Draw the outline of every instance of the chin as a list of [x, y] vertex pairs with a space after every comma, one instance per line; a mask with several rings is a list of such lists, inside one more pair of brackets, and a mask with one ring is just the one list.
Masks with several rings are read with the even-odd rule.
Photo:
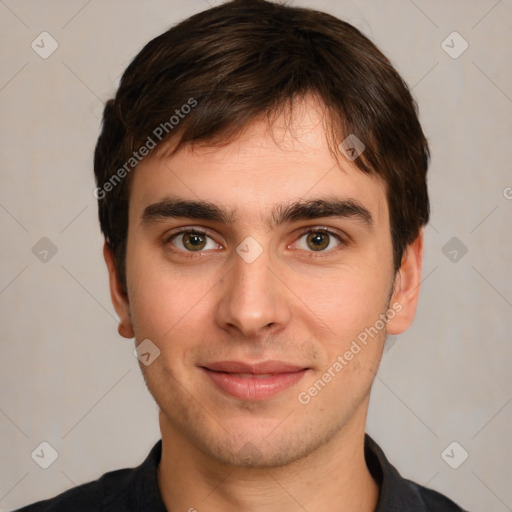
[[248, 469], [268, 469], [287, 466], [307, 456], [315, 448], [303, 443], [299, 442], [293, 444], [289, 442], [281, 445], [261, 444], [248, 441], [240, 447], [240, 444], [230, 445], [209, 445], [207, 454], [218, 462], [224, 465], [229, 466]]
[[226, 428], [214, 428], [193, 430], [189, 429], [186, 434], [190, 442], [211, 459], [220, 464], [231, 467], [251, 469], [268, 469], [288, 466], [309, 456], [336, 435], [338, 428], [334, 425], [329, 429], [315, 429], [307, 422], [301, 425], [293, 422], [271, 420], [271, 425], [268, 419], [257, 421], [253, 418], [250, 422], [246, 420], [223, 424]]

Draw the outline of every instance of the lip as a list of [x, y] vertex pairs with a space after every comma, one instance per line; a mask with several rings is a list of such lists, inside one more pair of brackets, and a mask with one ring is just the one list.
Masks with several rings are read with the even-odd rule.
[[210, 363], [200, 367], [203, 371], [221, 391], [230, 396], [241, 400], [262, 401], [270, 398], [288, 389], [300, 381], [308, 369], [304, 367], [273, 360], [269, 360], [258, 363], [246, 363], [235, 361], [226, 361]]

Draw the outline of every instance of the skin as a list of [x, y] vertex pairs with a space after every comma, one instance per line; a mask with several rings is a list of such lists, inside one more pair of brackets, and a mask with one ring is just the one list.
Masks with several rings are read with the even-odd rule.
[[[168, 510], [229, 511], [374, 511], [379, 491], [365, 464], [363, 446], [370, 391], [382, 354], [386, 333], [399, 334], [410, 326], [417, 306], [422, 262], [422, 231], [406, 251], [401, 268], [394, 274], [386, 186], [377, 175], [366, 175], [344, 156], [339, 164], [328, 149], [324, 124], [325, 110], [311, 97], [295, 106], [291, 119], [277, 118], [270, 132], [267, 121], [254, 120], [235, 140], [222, 147], [185, 147], [173, 156], [149, 157], [141, 162], [133, 176], [129, 202], [129, 222], [126, 265], [128, 295], [122, 293], [111, 250], [105, 245], [104, 255], [109, 271], [112, 300], [120, 319], [119, 333], [126, 338], [149, 339], [160, 349], [160, 356], [147, 366], [140, 364], [148, 387], [159, 407], [163, 450], [157, 477], [164, 502]], [[200, 368], [208, 362], [229, 360], [255, 362], [274, 359], [309, 368], [297, 384], [266, 400], [238, 399], [221, 392]], [[371, 227], [358, 217], [327, 217], [292, 221], [270, 228], [266, 221], [275, 205], [322, 198], [356, 201], [372, 214]], [[145, 207], [169, 197], [209, 201], [234, 214], [233, 223], [185, 218], [163, 218], [141, 221]], [[298, 401], [297, 394], [310, 388], [365, 329], [371, 327], [395, 303], [402, 308], [306, 406]], [[181, 228], [207, 230], [203, 251], [189, 251], [182, 234], [170, 239]], [[248, 264], [235, 250], [247, 236], [253, 237], [263, 250], [254, 262]], [[321, 251], [301, 232], [309, 230], [318, 236], [318, 227], [334, 232], [331, 236], [320, 235]]]

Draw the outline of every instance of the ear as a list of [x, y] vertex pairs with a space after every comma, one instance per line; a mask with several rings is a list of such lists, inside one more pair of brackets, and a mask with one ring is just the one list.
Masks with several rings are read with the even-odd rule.
[[398, 313], [387, 322], [387, 332], [391, 335], [396, 335], [405, 331], [412, 324], [415, 314], [419, 297], [422, 269], [423, 247], [423, 230], [421, 229], [416, 239], [406, 249], [402, 259], [402, 263], [400, 268], [395, 275], [394, 289], [389, 307]]
[[124, 293], [116, 270], [114, 256], [112, 248], [105, 242], [103, 249], [103, 253], [109, 274], [109, 280], [112, 303], [120, 319], [118, 327], [118, 331], [121, 336], [127, 338], [134, 338], [134, 330], [131, 322], [130, 311], [128, 296]]

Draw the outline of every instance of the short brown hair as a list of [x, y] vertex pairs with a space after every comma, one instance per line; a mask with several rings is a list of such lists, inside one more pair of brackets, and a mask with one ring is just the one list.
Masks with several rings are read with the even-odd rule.
[[234, 138], [245, 125], [258, 116], [265, 116], [270, 123], [285, 106], [290, 106], [295, 99], [314, 94], [327, 108], [329, 145], [334, 154], [339, 154], [338, 146], [348, 134], [354, 134], [365, 144], [365, 151], [354, 161], [362, 172], [379, 174], [386, 183], [395, 270], [400, 267], [403, 253], [429, 219], [429, 204], [426, 175], [430, 157], [428, 146], [417, 116], [417, 106], [407, 86], [388, 60], [371, 41], [351, 25], [323, 12], [283, 5], [265, 0], [234, 0], [191, 16], [149, 42], [134, 59], [123, 74], [117, 94], [105, 106], [101, 133], [96, 146], [94, 162], [101, 229], [114, 254], [117, 272], [126, 293], [125, 267], [130, 170], [136, 166], [140, 148], [160, 147], [172, 137], [174, 152], [186, 144], [222, 144]]

